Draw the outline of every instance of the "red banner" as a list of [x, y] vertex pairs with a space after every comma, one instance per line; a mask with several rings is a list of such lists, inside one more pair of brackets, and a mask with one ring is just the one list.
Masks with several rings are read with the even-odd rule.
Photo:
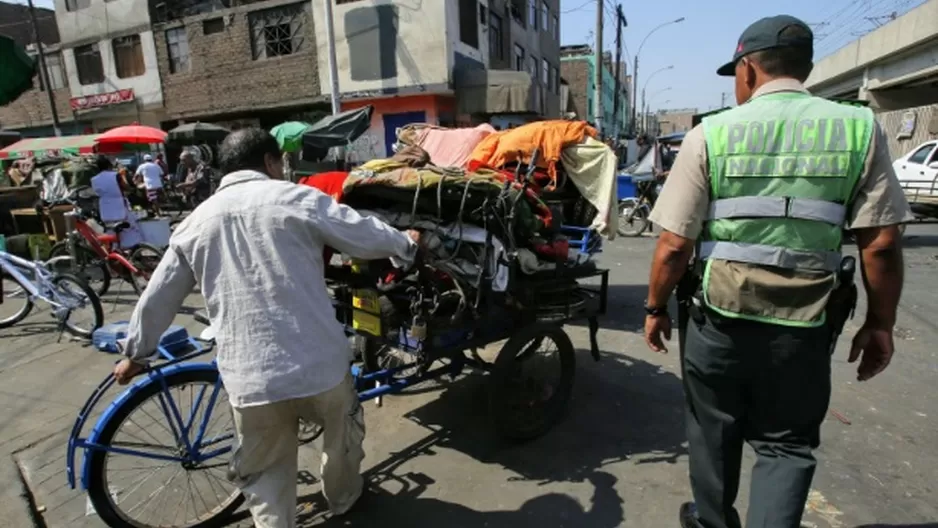
[[81, 110], [100, 107], [129, 102], [134, 100], [134, 93], [133, 89], [125, 89], [107, 93], [80, 97], [70, 98], [70, 105], [73, 110]]

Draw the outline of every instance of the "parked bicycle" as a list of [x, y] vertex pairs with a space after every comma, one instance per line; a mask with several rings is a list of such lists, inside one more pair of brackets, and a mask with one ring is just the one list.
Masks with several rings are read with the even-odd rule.
[[[92, 505], [105, 524], [112, 527], [198, 527], [219, 526], [245, 502], [240, 490], [226, 478], [229, 455], [234, 445], [233, 414], [215, 362], [188, 362], [213, 351], [214, 339], [210, 326], [199, 338], [190, 338], [185, 347], [171, 349], [161, 346], [158, 350], [158, 359], [106, 408], [86, 438], [82, 437], [83, 429], [100, 401], [117, 380], [111, 374], [100, 384], [80, 411], [69, 437], [66, 464], [68, 484], [74, 489], [78, 478]], [[314, 441], [323, 431], [319, 425], [300, 421], [297, 439], [301, 445]], [[75, 466], [77, 450], [82, 450], [83, 458], [78, 473]], [[207, 317], [196, 313], [196, 321], [209, 324]]]
[[[99, 297], [86, 283], [74, 275], [54, 273], [48, 265], [36, 259], [31, 261], [5, 251], [0, 251], [0, 323], [0, 328], [6, 328], [24, 320], [31, 312], [37, 300], [49, 304], [59, 332], [66, 331], [78, 337], [90, 338], [94, 330], [102, 326], [104, 318], [103, 311]], [[74, 312], [86, 308], [90, 308], [92, 317], [90, 322], [84, 324], [73, 319]]]
[[[107, 293], [112, 278], [119, 278], [129, 283], [138, 296], [142, 293], [163, 255], [163, 250], [151, 244], [143, 242], [127, 249], [121, 247], [119, 238], [122, 231], [130, 227], [128, 222], [105, 223], [98, 220], [93, 207], [89, 206], [86, 199], [79, 198], [81, 190], [76, 190], [64, 202], [73, 206], [74, 210], [71, 214], [75, 221], [75, 229], [68, 234], [66, 239], [55, 244], [50, 251], [51, 258], [70, 255], [73, 259], [71, 272], [87, 281], [100, 296]], [[109, 233], [97, 233], [88, 222], [93, 219], [102, 225]]]

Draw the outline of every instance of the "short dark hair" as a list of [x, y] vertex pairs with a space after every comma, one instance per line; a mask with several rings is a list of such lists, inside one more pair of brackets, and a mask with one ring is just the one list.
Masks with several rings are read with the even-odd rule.
[[[807, 79], [813, 68], [813, 46], [790, 46], [769, 49], [752, 53], [750, 56], [753, 61], [757, 63], [765, 74], [774, 77], [792, 77], [803, 82]], [[802, 26], [792, 25], [782, 30], [780, 36], [789, 39], [811, 39], [811, 32]]]
[[98, 155], [95, 161], [95, 166], [99, 172], [108, 171], [113, 169], [113, 165], [111, 161], [107, 157], [103, 155]]
[[280, 157], [280, 148], [275, 138], [265, 130], [255, 127], [246, 127], [230, 133], [223, 141], [219, 148], [219, 162], [220, 168], [225, 174], [241, 170], [254, 170], [262, 172], [266, 171], [265, 157], [269, 154], [275, 157]]

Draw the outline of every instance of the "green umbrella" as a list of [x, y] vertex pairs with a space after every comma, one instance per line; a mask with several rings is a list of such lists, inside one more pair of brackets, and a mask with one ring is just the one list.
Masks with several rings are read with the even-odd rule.
[[271, 133], [276, 139], [282, 151], [287, 152], [295, 152], [301, 150], [302, 146], [302, 140], [303, 134], [312, 126], [304, 122], [292, 121], [283, 123], [271, 129]]
[[32, 58], [17, 44], [10, 38], [0, 34], [0, 85], [0, 107], [11, 103], [24, 93], [33, 87], [33, 78], [37, 72], [36, 61]]

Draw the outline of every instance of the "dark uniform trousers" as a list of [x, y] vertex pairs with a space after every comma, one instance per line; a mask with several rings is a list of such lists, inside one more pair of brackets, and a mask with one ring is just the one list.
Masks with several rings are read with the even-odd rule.
[[819, 445], [820, 426], [828, 409], [831, 391], [830, 330], [826, 325], [818, 328], [794, 328], [727, 318], [706, 310], [702, 321], [689, 320], [681, 337], [683, 381], [687, 403], [687, 427], [690, 463], [690, 479], [701, 527], [706, 528], [738, 528], [742, 526], [739, 515], [734, 506], [739, 486], [743, 441], [748, 442], [758, 458], [752, 472], [749, 507], [745, 527], [750, 528], [798, 528], [816, 466], [812, 450]]

